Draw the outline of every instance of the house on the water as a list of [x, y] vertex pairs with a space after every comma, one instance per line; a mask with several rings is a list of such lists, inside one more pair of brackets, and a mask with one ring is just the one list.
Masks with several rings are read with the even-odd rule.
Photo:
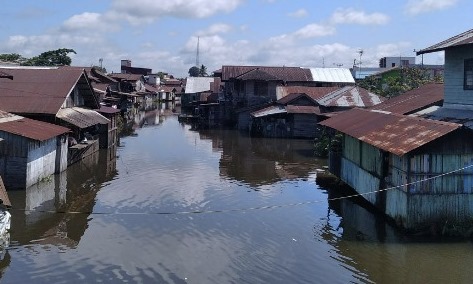
[[418, 52], [422, 54], [441, 50], [445, 51], [445, 65], [444, 98], [443, 106], [433, 106], [417, 112], [423, 116], [405, 115], [388, 111], [398, 108], [394, 105], [381, 110], [368, 110], [356, 109], [339, 114], [320, 123], [341, 133], [343, 138], [339, 147], [333, 147], [330, 156], [330, 171], [354, 189], [382, 212], [393, 219], [402, 227], [410, 231], [417, 231], [428, 228], [446, 232], [453, 227], [458, 232], [459, 227], [465, 230], [472, 227], [471, 220], [473, 213], [473, 53], [473, 29]]
[[192, 114], [196, 114], [195, 111], [199, 104], [207, 101], [207, 97], [211, 95], [211, 83], [215, 82], [215, 77], [188, 77], [186, 80], [186, 85], [184, 94], [182, 94], [181, 99], [181, 106], [183, 113]]
[[63, 171], [67, 168], [68, 148], [68, 135], [69, 129], [58, 125], [30, 119], [2, 111], [0, 111], [0, 146], [0, 174], [7, 188], [12, 189], [18, 188], [23, 189], [35, 184], [44, 179], [48, 179], [50, 176]]
[[231, 104], [225, 103], [225, 112], [229, 113], [228, 108], [230, 107], [234, 114], [233, 119], [239, 130], [249, 131], [250, 114], [255, 111], [265, 106], [282, 98], [281, 93], [277, 91], [280, 86], [327, 87], [337, 87], [353, 85], [355, 82], [349, 70], [344, 68], [308, 68], [294, 67], [254, 66], [222, 66], [222, 70], [218, 72], [224, 85], [224, 89], [221, 102], [231, 102]]
[[270, 137], [299, 138], [316, 138], [322, 134], [317, 123], [341, 111], [344, 111], [356, 107], [364, 108], [373, 107], [385, 99], [358, 86], [330, 87], [312, 87], [290, 86], [279, 86], [276, 93], [281, 94], [282, 98], [268, 106], [259, 109], [251, 113], [250, 128], [250, 133], [257, 136]]
[[5, 80], [1, 81], [2, 89], [0, 93], [0, 110], [23, 116], [28, 118], [42, 121], [66, 127], [71, 130], [69, 137], [69, 163], [75, 162], [99, 149], [99, 130], [101, 125], [108, 125], [109, 120], [96, 111], [101, 108], [98, 99], [91, 85], [86, 72], [83, 68], [73, 67], [28, 67], [19, 66], [15, 67], [0, 68], [0, 71], [13, 75], [13, 80]]

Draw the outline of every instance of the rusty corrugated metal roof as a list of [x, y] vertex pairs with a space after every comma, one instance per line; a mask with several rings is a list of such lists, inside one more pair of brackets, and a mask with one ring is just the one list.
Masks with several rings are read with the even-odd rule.
[[415, 117], [407, 116], [379, 111], [359, 109], [354, 109], [339, 114], [321, 122], [318, 124], [332, 128], [388, 152], [401, 156], [417, 148], [435, 140], [461, 127], [460, 124], [444, 122]]
[[84, 97], [86, 106], [93, 108], [98, 108], [99, 104], [92, 88], [89, 83], [84, 70], [80, 68], [44, 67], [32, 67], [17, 66], [13, 67], [4, 67], [0, 68], [0, 72], [6, 72], [13, 76], [13, 80], [5, 80], [0, 83], [0, 109], [13, 113], [24, 114], [56, 114], [72, 90], [76, 86]]
[[336, 90], [340, 87], [318, 87], [296, 86], [280, 86], [278, 87], [281, 91], [282, 98], [277, 102], [282, 104], [286, 104], [300, 96], [300, 94], [305, 94], [311, 98], [315, 103], [319, 99]]
[[66, 133], [70, 131], [68, 128], [49, 123], [44, 122], [26, 118], [16, 115], [1, 111], [0, 112], [0, 131], [2, 131], [23, 137], [38, 141], [44, 141], [52, 138], [59, 135]]
[[101, 105], [100, 109], [98, 111], [99, 113], [110, 114], [114, 114], [120, 112], [120, 109], [117, 109], [112, 107]]
[[294, 113], [301, 114], [321, 114], [320, 110], [318, 106], [303, 106], [291, 105], [287, 105], [286, 107], [287, 113], [294, 114]]
[[365, 89], [358, 86], [346, 86], [338, 89], [317, 100], [320, 105], [331, 107], [371, 107], [380, 103], [386, 99], [373, 93]]
[[60, 109], [58, 113], [57, 112], [57, 117], [71, 124], [83, 129], [92, 126], [99, 124], [108, 124], [109, 120], [105, 117], [100, 114], [96, 111], [88, 109], [77, 107], [67, 108]]
[[141, 78], [144, 76], [140, 74], [135, 74], [117, 73], [112, 73], [108, 75], [108, 76], [116, 80], [121, 81], [136, 81], [134, 82], [141, 80]]
[[439, 83], [430, 83], [404, 93], [395, 97], [388, 99], [370, 109], [387, 111], [400, 114], [410, 114], [427, 108], [436, 105], [442, 105], [444, 96], [444, 85]]
[[255, 70], [259, 70], [264, 72], [267, 74], [264, 76], [271, 76], [271, 78], [276, 78], [286, 82], [290, 81], [295, 82], [301, 82], [312, 81], [312, 75], [310, 69], [297, 67], [282, 67], [260, 66], [222, 66], [222, 81], [227, 81], [238, 77], [251, 71]]
[[286, 87], [280, 87], [282, 98], [277, 102], [283, 104], [288, 104], [302, 95], [300, 94], [305, 94], [311, 98], [315, 102], [320, 105], [331, 107], [335, 106], [342, 107], [371, 107], [380, 103], [386, 99], [373, 93], [372, 93], [365, 89], [358, 86], [332, 87], [315, 87], [293, 86], [288, 86]]
[[287, 113], [287, 112], [284, 106], [280, 105], [272, 105], [255, 111], [250, 114], [252, 116], [258, 118], [256, 117], [260, 117], [272, 115], [276, 114]]
[[421, 50], [417, 52], [417, 56], [418, 55], [444, 50], [452, 47], [473, 44], [473, 29], [472, 29], [452, 37], [448, 39], [436, 44], [429, 47]]
[[0, 198], [5, 206], [10, 207], [11, 207], [11, 202], [10, 200], [7, 192], [2, 179], [0, 175]]

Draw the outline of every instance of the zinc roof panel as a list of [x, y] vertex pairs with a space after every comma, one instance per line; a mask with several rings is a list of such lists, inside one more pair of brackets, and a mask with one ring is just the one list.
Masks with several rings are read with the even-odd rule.
[[371, 108], [375, 110], [382, 110], [400, 114], [408, 114], [419, 111], [434, 105], [441, 105], [443, 101], [444, 95], [444, 85], [439, 83], [430, 83], [404, 93], [395, 97], [389, 99]]
[[461, 127], [461, 124], [437, 121], [379, 111], [358, 109], [355, 109], [342, 113], [323, 121], [320, 124], [337, 130], [383, 150], [401, 156], [419, 147], [435, 140]]
[[82, 76], [85, 74], [83, 69], [77, 68], [37, 68], [15, 67], [0, 68], [0, 71], [6, 72], [13, 76], [13, 80], [5, 80], [0, 83], [0, 109], [10, 112], [19, 113], [31, 113], [56, 114], [70, 92]]

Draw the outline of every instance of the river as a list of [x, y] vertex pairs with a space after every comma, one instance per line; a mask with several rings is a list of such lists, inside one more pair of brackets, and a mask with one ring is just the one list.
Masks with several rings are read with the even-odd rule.
[[320, 182], [327, 160], [314, 158], [311, 141], [251, 138], [231, 130], [195, 131], [188, 125], [179, 123], [175, 115], [163, 116], [158, 109], [144, 115], [132, 128], [131, 135], [121, 138], [117, 151], [104, 151], [70, 167], [62, 174], [31, 188], [8, 192], [13, 205], [9, 248], [4, 252], [0, 265], [0, 283], [7, 283], [471, 283], [473, 279], [473, 245], [469, 242], [414, 241], [403, 237], [382, 218], [350, 199], [334, 200], [341, 190]]

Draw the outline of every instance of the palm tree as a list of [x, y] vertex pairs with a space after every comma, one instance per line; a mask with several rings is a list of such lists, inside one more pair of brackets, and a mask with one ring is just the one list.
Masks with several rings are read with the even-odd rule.
[[200, 77], [204, 77], [208, 76], [207, 71], [207, 67], [202, 64], [199, 70], [199, 75]]

